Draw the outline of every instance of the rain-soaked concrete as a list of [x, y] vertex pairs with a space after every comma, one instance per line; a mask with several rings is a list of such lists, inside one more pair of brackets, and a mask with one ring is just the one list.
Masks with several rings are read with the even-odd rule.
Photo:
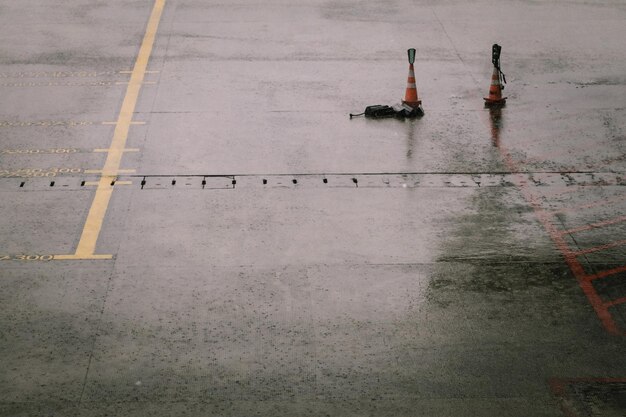
[[[9, 417], [72, 416], [244, 416], [614, 417], [626, 415], [626, 56], [626, 4], [620, 0], [500, 1], [318, 0], [294, 1], [122, 0], [20, 1], [0, 0], [0, 255], [0, 415]], [[406, 49], [416, 47], [415, 78], [426, 116], [412, 120], [348, 118], [371, 104], [395, 104], [403, 98], [407, 74]], [[507, 107], [489, 110], [482, 106], [491, 78], [491, 44], [501, 44]]]

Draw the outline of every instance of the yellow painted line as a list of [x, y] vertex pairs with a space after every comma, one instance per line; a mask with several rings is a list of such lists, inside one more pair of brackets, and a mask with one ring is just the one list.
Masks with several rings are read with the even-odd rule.
[[[132, 181], [115, 181], [115, 186], [122, 185], [132, 185]], [[87, 186], [97, 186], [99, 185], [99, 181], [86, 181], [84, 185]], [[110, 183], [109, 181], [109, 185], [110, 187]]]
[[[142, 43], [137, 57], [117, 120], [111, 144], [102, 172], [109, 173], [118, 173], [128, 136], [130, 126], [150, 57], [166, 0], [155, 0]], [[111, 259], [112, 255], [95, 255], [96, 245], [109, 204], [114, 187], [110, 185], [112, 179], [103, 175], [98, 182], [97, 188], [76, 251], [74, 255], [57, 255], [54, 259]]]
[[[144, 125], [147, 123], [144, 121], [133, 121], [129, 122], [129, 125]], [[100, 124], [105, 125], [116, 125], [120, 122], [118, 121], [107, 121]]]
[[[146, 85], [152, 85], [157, 84], [156, 82], [152, 81], [144, 81], [143, 84]], [[116, 85], [125, 85], [129, 84], [129, 82], [119, 81], [120, 82], [115, 82]]]
[[[153, 71], [147, 70], [146, 69], [145, 74], [155, 74], [160, 73], [160, 71], [156, 71], [152, 70]], [[132, 71], [130, 70], [123, 70], [118, 72], [121, 74], [132, 74]]]
[[114, 255], [94, 255], [96, 254], [88, 255], [82, 255], [74, 254], [72, 255], [55, 255], [53, 256], [53, 260], [103, 260], [112, 259]]
[[[93, 150], [94, 153], [104, 153], [112, 151], [108, 148], [98, 148]], [[138, 148], [127, 148], [120, 151], [124, 152], [138, 152], [141, 150]]]
[[[117, 169], [117, 170], [109, 172], [107, 172], [103, 170], [84, 170], [83, 172], [86, 174], [102, 174], [106, 176], [114, 176], [118, 174], [124, 173], [125, 174], [134, 173], [137, 171], [134, 169]], [[124, 152], [122, 151], [116, 151], [110, 150], [109, 153], [116, 152]]]

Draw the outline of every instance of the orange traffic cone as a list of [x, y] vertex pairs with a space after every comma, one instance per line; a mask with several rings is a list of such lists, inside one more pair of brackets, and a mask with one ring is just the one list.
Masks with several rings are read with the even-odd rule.
[[506, 102], [507, 97], [502, 97], [502, 91], [503, 87], [500, 78], [500, 70], [494, 66], [489, 93], [488, 97], [484, 98], [486, 106], [503, 106]]
[[418, 99], [413, 63], [411, 61], [409, 68], [405, 97], [402, 103], [407, 105], [413, 108], [418, 108], [421, 104], [421, 100]]

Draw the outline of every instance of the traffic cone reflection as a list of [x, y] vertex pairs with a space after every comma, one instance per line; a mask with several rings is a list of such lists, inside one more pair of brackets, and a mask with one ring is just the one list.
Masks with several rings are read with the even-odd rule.
[[493, 106], [489, 108], [490, 121], [491, 135], [492, 145], [495, 147], [500, 147], [500, 133], [502, 126], [502, 106]]

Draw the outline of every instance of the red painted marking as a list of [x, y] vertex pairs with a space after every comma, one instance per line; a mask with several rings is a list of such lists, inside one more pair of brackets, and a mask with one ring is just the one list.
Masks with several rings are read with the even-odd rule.
[[612, 204], [616, 202], [620, 202], [626, 200], [626, 196], [621, 196], [614, 198], [609, 198], [591, 203], [570, 207], [568, 207], [552, 211], [553, 214], [562, 213], [580, 210], [603, 206]]
[[595, 223], [590, 224], [567, 230], [562, 231], [558, 232], [563, 235], [570, 234], [602, 227], [623, 222], [626, 221], [626, 216], [620, 216], [615, 218]]
[[585, 281], [579, 280], [579, 285], [585, 294], [605, 329], [608, 332], [614, 335], [618, 335], [622, 333], [618, 327], [608, 309], [609, 307], [600, 297], [590, 281]]
[[619, 246], [626, 245], [626, 240], [619, 240], [621, 241], [616, 241], [611, 243], [599, 246], [586, 249], [573, 252], [574, 255], [577, 256], [604, 250]]
[[602, 271], [598, 273], [592, 275], [588, 275], [584, 277], [585, 280], [592, 281], [598, 279], [604, 278], [605, 277], [623, 272], [626, 272], [626, 265], [608, 270]]
[[623, 297], [607, 302], [607, 307], [610, 307], [625, 303], [626, 303], [626, 297]]
[[[524, 197], [529, 203], [533, 209], [538, 220], [543, 226], [564, 258], [566, 263], [576, 279], [606, 331], [615, 335], [622, 335], [626, 334], [620, 330], [608, 310], [607, 306], [596, 291], [588, 277], [582, 265], [573, 252], [563, 237], [566, 234], [574, 232], [570, 231], [560, 231], [553, 223], [553, 215], [543, 209], [539, 201], [540, 196], [534, 194], [522, 175], [518, 174], [513, 176], [514, 182], [517, 186]], [[511, 155], [503, 146], [499, 146], [498, 148], [507, 168], [512, 172], [520, 172], [519, 164], [515, 161]], [[601, 227], [605, 225], [617, 223], [626, 220], [626, 215], [618, 218], [586, 226], [585, 228]], [[489, 122], [493, 123], [490, 117]]]

